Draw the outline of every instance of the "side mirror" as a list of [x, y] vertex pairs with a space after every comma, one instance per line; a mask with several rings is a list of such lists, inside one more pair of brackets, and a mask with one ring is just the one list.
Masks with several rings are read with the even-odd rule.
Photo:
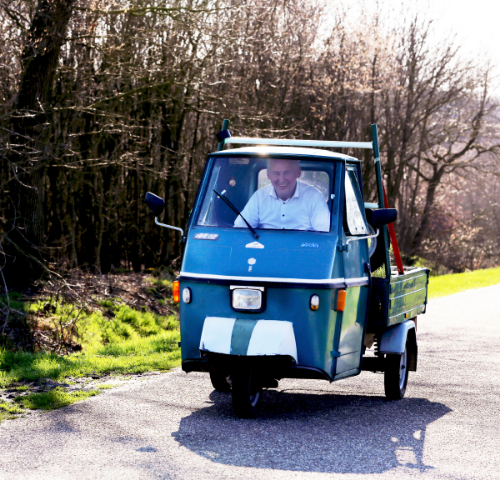
[[163, 199], [152, 193], [151, 192], [147, 192], [145, 196], [145, 201], [147, 205], [152, 211], [155, 217], [159, 217], [163, 211], [165, 206], [165, 203]]
[[226, 138], [230, 138], [231, 136], [230, 131], [227, 129], [226, 129], [216, 134], [217, 141], [220, 142], [224, 141]]
[[398, 213], [396, 208], [386, 208], [388, 209], [383, 208], [384, 209], [377, 209], [372, 211], [371, 219], [370, 223], [374, 228], [378, 229], [384, 225], [390, 224], [397, 220]]

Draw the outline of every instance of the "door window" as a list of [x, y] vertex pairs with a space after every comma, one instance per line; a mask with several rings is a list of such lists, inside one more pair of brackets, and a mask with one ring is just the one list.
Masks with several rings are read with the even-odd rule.
[[369, 232], [364, 211], [364, 203], [356, 173], [354, 170], [347, 169], [345, 176], [345, 187], [346, 209], [346, 219], [348, 232], [347, 233], [351, 235], [368, 235]]

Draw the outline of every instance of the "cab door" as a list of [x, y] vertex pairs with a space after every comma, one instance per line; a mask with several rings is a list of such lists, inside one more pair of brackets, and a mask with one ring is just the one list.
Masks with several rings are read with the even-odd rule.
[[365, 237], [371, 234], [366, 220], [360, 168], [359, 164], [351, 164], [347, 163], [344, 178], [344, 199], [343, 242], [346, 246], [341, 253], [343, 257], [344, 275], [347, 294], [345, 309], [343, 313], [338, 346], [336, 376], [347, 376], [359, 373], [364, 341], [369, 294], [370, 287], [368, 241]]

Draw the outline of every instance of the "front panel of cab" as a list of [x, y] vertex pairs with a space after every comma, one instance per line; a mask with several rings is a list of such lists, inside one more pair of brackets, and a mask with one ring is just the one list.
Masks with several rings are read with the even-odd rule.
[[[265, 310], [260, 313], [235, 312], [231, 307], [230, 285], [213, 285], [186, 281], [181, 283], [181, 290], [188, 287], [191, 291], [191, 304], [181, 303], [181, 345], [183, 362], [201, 358], [200, 345], [204, 323], [207, 317], [244, 320], [269, 320], [291, 322], [297, 349], [297, 364], [321, 370], [330, 376], [333, 368], [331, 351], [333, 347], [337, 314], [331, 307], [334, 291], [330, 289], [316, 289], [284, 288], [280, 286], [264, 286]], [[240, 344], [232, 351], [244, 356], [252, 337], [245, 338], [246, 346]], [[319, 295], [319, 309], [313, 312], [310, 307], [311, 295]], [[233, 338], [233, 342], [242, 340]]]
[[189, 233], [182, 266], [181, 275], [221, 276], [234, 278], [243, 277], [267, 278], [271, 277], [277, 280], [285, 278], [313, 280], [331, 279], [338, 237], [332, 234], [314, 232], [263, 230], [259, 231], [259, 238], [255, 239], [247, 229], [226, 229], [210, 227], [195, 227]]

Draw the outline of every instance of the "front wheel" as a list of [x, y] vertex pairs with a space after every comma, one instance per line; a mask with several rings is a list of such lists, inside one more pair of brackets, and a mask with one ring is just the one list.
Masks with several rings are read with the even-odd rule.
[[401, 354], [388, 354], [386, 357], [385, 362], [384, 385], [386, 398], [392, 400], [399, 400], [404, 397], [408, 380], [408, 370], [407, 366], [408, 360], [407, 346], [405, 344], [405, 351]]
[[255, 374], [250, 369], [245, 369], [232, 374], [232, 404], [235, 415], [240, 418], [253, 418], [256, 416], [257, 408], [261, 397], [262, 387]]
[[231, 390], [231, 386], [229, 382], [228, 381], [227, 377], [219, 373], [212, 370], [210, 370], [210, 379], [213, 386], [216, 391], [221, 392], [228, 392]]

